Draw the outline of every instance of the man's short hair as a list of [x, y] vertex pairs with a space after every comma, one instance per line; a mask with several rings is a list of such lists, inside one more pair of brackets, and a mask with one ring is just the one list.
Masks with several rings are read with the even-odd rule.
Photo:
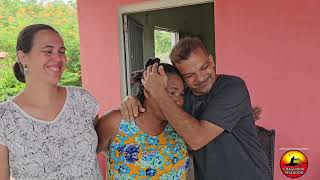
[[173, 65], [181, 63], [181, 61], [188, 59], [193, 51], [198, 48], [201, 48], [207, 55], [208, 53], [208, 52], [203, 43], [198, 37], [192, 37], [188, 36], [188, 37], [183, 38], [180, 40], [178, 42], [174, 47], [171, 52], [169, 56]]

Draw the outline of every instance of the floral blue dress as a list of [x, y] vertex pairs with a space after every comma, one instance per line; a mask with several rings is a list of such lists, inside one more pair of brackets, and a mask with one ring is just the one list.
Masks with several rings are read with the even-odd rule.
[[108, 179], [122, 180], [135, 179], [155, 179], [166, 180], [185, 179], [190, 162], [186, 145], [182, 138], [178, 135], [170, 125], [167, 125], [163, 132], [157, 136], [151, 136], [141, 131], [134, 121], [128, 121], [122, 120], [117, 134], [113, 141], [110, 145], [110, 149], [107, 153], [107, 173]]

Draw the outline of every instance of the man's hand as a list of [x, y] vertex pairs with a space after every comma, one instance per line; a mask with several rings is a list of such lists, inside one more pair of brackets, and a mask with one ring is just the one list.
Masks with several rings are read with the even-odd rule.
[[122, 101], [121, 106], [121, 114], [123, 119], [128, 120], [133, 120], [138, 116], [139, 112], [145, 112], [145, 108], [142, 105], [138, 98], [134, 96], [128, 96]]
[[260, 119], [261, 117], [262, 112], [262, 108], [259, 106], [254, 106], [252, 110], [253, 110], [254, 119], [255, 121]]
[[150, 95], [154, 97], [164, 92], [166, 93], [167, 81], [168, 79], [162, 66], [161, 65], [158, 69], [158, 65], [159, 64], [149, 65], [146, 71], [144, 71], [143, 76], [142, 83], [145, 89]]

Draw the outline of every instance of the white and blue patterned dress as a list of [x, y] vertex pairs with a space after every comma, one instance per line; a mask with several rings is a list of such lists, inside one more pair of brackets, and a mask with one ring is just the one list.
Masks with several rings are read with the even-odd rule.
[[97, 180], [102, 178], [98, 165], [96, 156], [97, 138], [93, 121], [98, 111], [98, 105], [95, 99], [88, 92], [81, 88], [73, 87], [67, 87], [67, 97], [64, 105], [61, 111], [53, 121], [48, 122], [37, 119], [29, 115], [25, 112], [13, 101], [9, 100], [0, 104], [0, 144], [6, 146], [9, 151], [9, 163], [11, 176], [18, 180], [22, 179], [25, 180], [53, 180], [58, 179], [69, 180], [73, 179], [80, 180]]

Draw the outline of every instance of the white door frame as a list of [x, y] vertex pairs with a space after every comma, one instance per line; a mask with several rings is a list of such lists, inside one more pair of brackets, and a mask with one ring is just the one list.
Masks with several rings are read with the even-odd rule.
[[127, 84], [126, 83], [130, 78], [130, 74], [126, 76], [126, 73], [123, 73], [123, 71], [126, 71], [125, 54], [124, 46], [123, 29], [124, 31], [123, 22], [123, 14], [135, 13], [148, 11], [164, 9], [194, 5], [198, 4], [211, 3], [215, 1], [213, 0], [150, 0], [148, 1], [142, 2], [126, 5], [119, 7], [118, 12], [118, 20], [119, 38], [120, 69], [121, 67], [120, 71], [121, 83], [120, 81], [121, 89], [121, 99], [123, 99], [126, 95]]

